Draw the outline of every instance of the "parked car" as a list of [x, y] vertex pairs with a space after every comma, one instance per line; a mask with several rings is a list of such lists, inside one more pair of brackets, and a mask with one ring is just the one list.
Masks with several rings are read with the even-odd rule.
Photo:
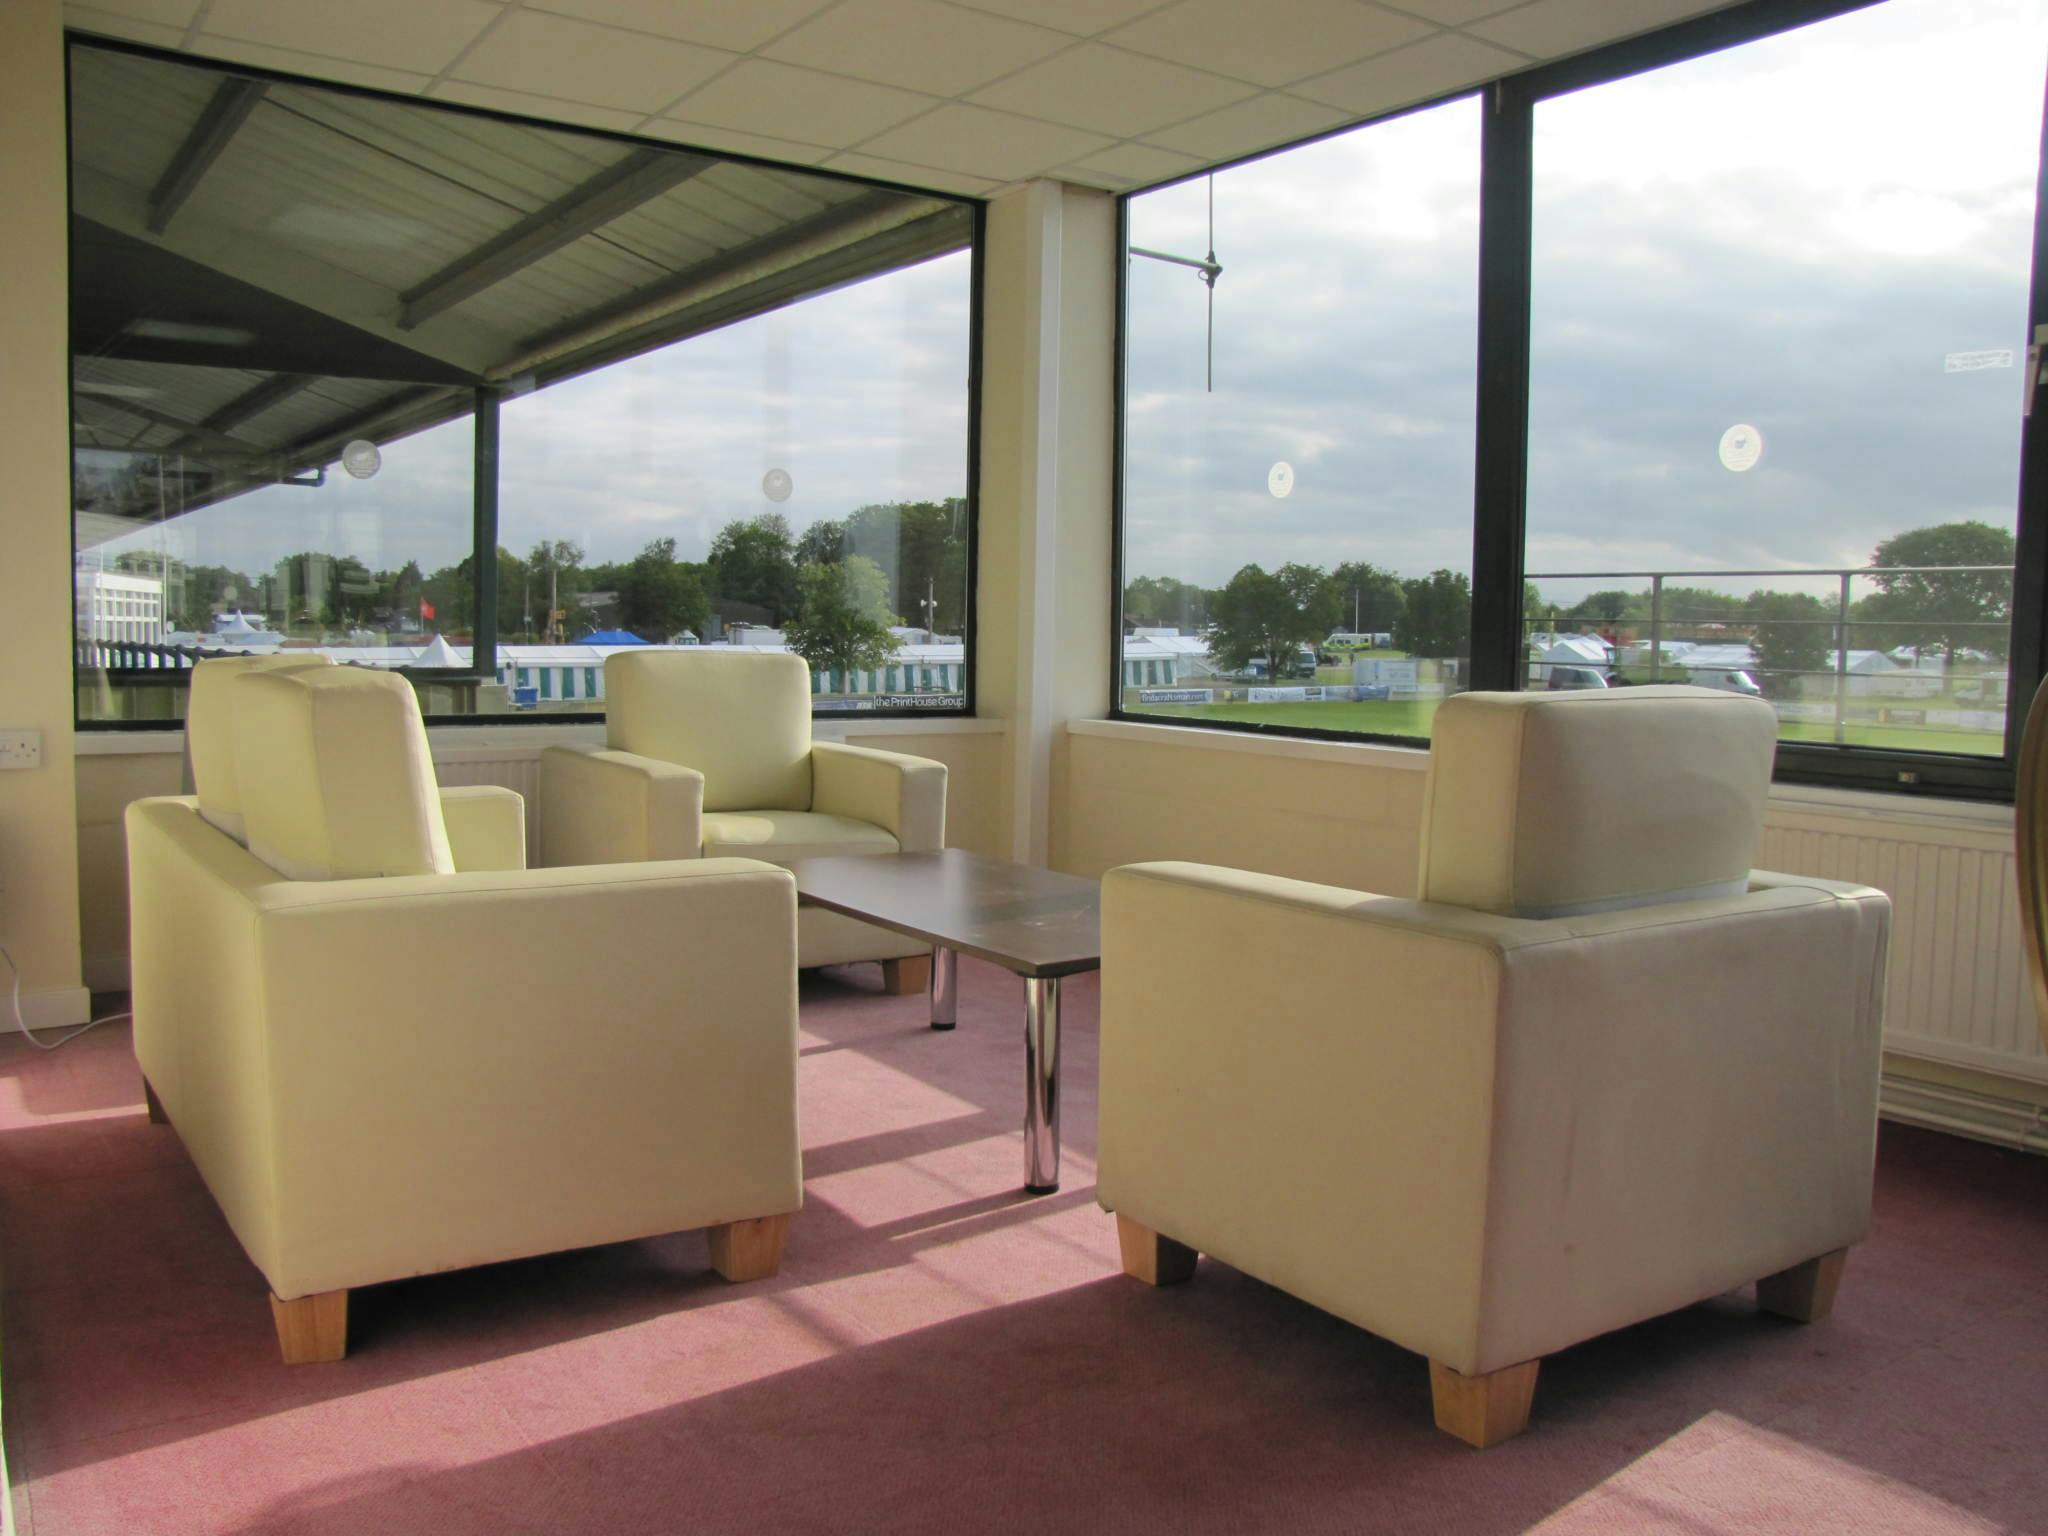
[[1551, 665], [1545, 685], [1551, 690], [1582, 689], [1604, 689], [1611, 686], [1609, 676], [1595, 668], [1567, 665]]

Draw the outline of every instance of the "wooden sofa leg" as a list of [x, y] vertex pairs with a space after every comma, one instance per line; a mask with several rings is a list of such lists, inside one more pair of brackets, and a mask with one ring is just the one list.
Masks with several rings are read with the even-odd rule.
[[711, 1266], [728, 1282], [746, 1282], [770, 1278], [779, 1273], [791, 1218], [789, 1212], [780, 1215], [736, 1221], [711, 1227], [706, 1230]]
[[1846, 1260], [1847, 1248], [1822, 1255], [1756, 1282], [1759, 1309], [1805, 1323], [1817, 1322], [1831, 1313]]
[[1194, 1276], [1198, 1251], [1166, 1237], [1119, 1213], [1116, 1218], [1124, 1274], [1154, 1286], [1163, 1286], [1185, 1282]]
[[1521, 1434], [1527, 1426], [1541, 1360], [1533, 1360], [1481, 1375], [1467, 1376], [1433, 1359], [1430, 1368], [1435, 1423], [1439, 1429], [1481, 1450]]
[[164, 1125], [169, 1124], [169, 1118], [153, 1087], [145, 1077], [144, 1084], [148, 1123]]
[[929, 955], [921, 955], [881, 961], [883, 976], [883, 989], [886, 994], [898, 996], [921, 994], [927, 991], [929, 986], [931, 961]]
[[348, 1289], [340, 1289], [285, 1301], [272, 1294], [270, 1300], [284, 1363], [290, 1365], [340, 1361], [347, 1351]]

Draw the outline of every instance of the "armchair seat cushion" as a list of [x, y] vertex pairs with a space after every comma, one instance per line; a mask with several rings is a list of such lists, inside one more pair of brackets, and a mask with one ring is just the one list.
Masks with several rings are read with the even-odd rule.
[[784, 865], [805, 857], [895, 853], [901, 850], [897, 839], [886, 830], [868, 822], [826, 813], [778, 810], [707, 812], [702, 818], [702, 852], [705, 857], [746, 857]]

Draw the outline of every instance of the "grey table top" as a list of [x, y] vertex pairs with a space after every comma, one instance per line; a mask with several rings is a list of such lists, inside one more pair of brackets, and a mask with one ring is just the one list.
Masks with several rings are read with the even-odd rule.
[[930, 853], [818, 857], [792, 863], [800, 899], [984, 959], [1025, 977], [1051, 978], [1100, 968], [1099, 882], [953, 849]]

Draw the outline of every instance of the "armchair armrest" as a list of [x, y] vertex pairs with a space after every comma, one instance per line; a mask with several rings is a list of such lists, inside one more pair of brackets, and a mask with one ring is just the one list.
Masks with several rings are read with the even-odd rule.
[[1741, 896], [1538, 922], [1197, 865], [1153, 864], [1114, 870], [1104, 879], [1098, 1199], [1107, 1206], [1469, 1375], [1510, 1365], [1856, 1241], [1867, 1223], [1888, 902], [1875, 890], [1759, 874]]
[[552, 867], [701, 857], [704, 777], [694, 769], [621, 751], [570, 747], [548, 747], [541, 755], [538, 795], [542, 864]]
[[461, 872], [523, 870], [527, 862], [524, 797], [511, 789], [493, 785], [442, 787], [439, 796], [455, 868]]
[[864, 821], [890, 831], [904, 852], [934, 852], [944, 846], [947, 769], [943, 763], [910, 755], [836, 743], [816, 742], [812, 746], [813, 810]]

